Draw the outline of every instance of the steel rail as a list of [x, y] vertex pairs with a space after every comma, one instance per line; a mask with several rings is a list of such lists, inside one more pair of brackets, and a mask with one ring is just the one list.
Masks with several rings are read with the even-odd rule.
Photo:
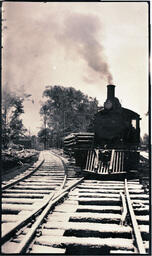
[[125, 196], [122, 192], [120, 192], [120, 196], [122, 201], [122, 214], [120, 224], [123, 225], [124, 225], [126, 219], [127, 213], [127, 208]]
[[64, 160], [57, 154], [51, 151], [50, 153], [49, 151], [49, 154], [53, 154], [54, 155], [60, 159], [62, 163], [64, 168], [64, 172], [65, 174], [63, 182], [59, 188], [58, 191], [62, 191], [60, 190], [63, 189], [67, 180], [67, 167]]
[[65, 161], [64, 159], [63, 161], [63, 157], [62, 157], [56, 153], [52, 151], [50, 152], [49, 150], [49, 153], [54, 155], [60, 159], [64, 167], [65, 173], [67, 172], [67, 167]]
[[[38, 215], [39, 213], [43, 211], [43, 210], [47, 205], [53, 197], [55, 193], [56, 192], [52, 192], [43, 203], [27, 215], [24, 217], [19, 221], [13, 225], [12, 225], [11, 229], [5, 232], [5, 230], [1, 237], [1, 244], [4, 244], [16, 231], [16, 230], [20, 229], [28, 223], [33, 217]], [[28, 174], [23, 177], [18, 179], [14, 181], [9, 184], [7, 184], [3, 190], [7, 188], [9, 188], [20, 181], [21, 181], [30, 176], [43, 164], [45, 160], [43, 159], [38, 166], [37, 166]], [[60, 187], [59, 190], [64, 187], [67, 178], [66, 174], [63, 181], [63, 182]], [[65, 169], [65, 164], [64, 167]]]
[[5, 232], [5, 231], [4, 229], [4, 234], [2, 234], [1, 239], [1, 244], [3, 244], [7, 241], [8, 241], [11, 236], [19, 229], [20, 229], [28, 223], [29, 223], [30, 220], [44, 209], [49, 202], [53, 197], [54, 195], [54, 191], [53, 194], [52, 192], [50, 196], [49, 194], [48, 200], [47, 198], [41, 205], [37, 207], [31, 212], [25, 216], [19, 221], [16, 223], [12, 224], [11, 228], [9, 228], [11, 229]]
[[[44, 159], [42, 160], [41, 161], [36, 167], [33, 167], [34, 169], [29, 173], [20, 178], [18, 178], [18, 179], [7, 184], [2, 186], [2, 191], [6, 189], [10, 188], [17, 183], [25, 179], [26, 178], [30, 177], [35, 171], [37, 171], [38, 168], [43, 164], [45, 160]], [[26, 171], [30, 168], [31, 168], [30, 166]]]
[[[77, 184], [82, 180], [85, 178], [82, 178], [79, 180], [75, 182], [75, 181], [68, 187], [65, 189], [63, 189], [65, 185], [67, 177], [67, 175], [65, 175], [63, 182], [60, 187], [59, 190], [52, 193], [48, 196], [46, 198], [44, 202], [39, 206], [31, 212], [22, 218], [23, 219], [19, 221], [13, 225], [12, 226], [9, 230], [5, 232], [5, 229], [1, 237], [1, 245], [2, 245], [11, 238], [11, 236], [15, 234], [17, 230], [21, 229], [22, 228], [29, 223], [32, 219], [33, 218], [37, 216], [37, 215], [42, 213], [42, 211], [46, 208], [48, 204], [57, 198], [58, 201], [60, 196], [60, 195], [64, 196], [63, 193], [68, 193], [67, 191], [74, 187]], [[40, 165], [36, 167], [36, 170], [34, 169], [35, 170], [31, 172], [30, 175], [26, 175], [29, 176], [36, 171], [44, 161], [44, 159], [40, 164]], [[25, 178], [22, 178], [18, 180], [21, 180]], [[65, 162], [64, 164], [64, 169], [65, 167]], [[58, 157], [57, 154], [56, 156]], [[17, 182], [16, 180], [15, 183]], [[61, 190], [62, 188], [62, 192]]]
[[31, 219], [41, 213], [46, 206], [47, 206], [51, 199], [52, 200], [54, 198], [55, 192], [52, 192], [41, 205], [37, 207], [31, 212], [22, 218], [23, 219], [19, 221], [13, 225], [12, 226], [10, 230], [5, 232], [5, 230], [3, 235], [2, 233], [1, 240], [1, 244], [4, 244], [16, 231], [16, 230], [20, 229], [28, 223], [29, 223]]
[[133, 228], [134, 236], [135, 236], [135, 240], [137, 247], [138, 250], [140, 254], [146, 254], [145, 248], [143, 242], [140, 231], [138, 225], [134, 211], [132, 205], [130, 197], [127, 183], [127, 179], [125, 179], [125, 190], [127, 203], [130, 216]]
[[39, 216], [34, 224], [31, 229], [24, 238], [14, 252], [16, 254], [21, 254], [26, 253], [26, 251], [32, 241], [33, 238], [39, 226], [43, 221], [43, 220], [51, 209], [59, 200], [63, 198], [67, 195], [68, 195], [68, 191], [69, 191], [75, 186], [81, 182], [84, 178], [84, 177], [74, 182], [69, 186], [61, 191], [57, 191], [59, 192], [59, 194], [55, 194], [54, 192], [54, 197], [52, 198], [53, 200], [50, 199], [50, 200], [46, 206], [41, 213], [41, 215]]

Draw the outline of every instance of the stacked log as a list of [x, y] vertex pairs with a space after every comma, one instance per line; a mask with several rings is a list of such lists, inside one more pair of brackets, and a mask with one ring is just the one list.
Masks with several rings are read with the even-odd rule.
[[71, 133], [71, 134], [65, 137], [64, 140], [64, 145], [65, 147], [69, 147], [69, 148], [74, 146], [76, 144], [75, 133]]
[[64, 138], [64, 146], [65, 148], [70, 150], [73, 149], [84, 149], [88, 148], [92, 146], [94, 141], [94, 133], [82, 132], [84, 133], [73, 133], [68, 136]]

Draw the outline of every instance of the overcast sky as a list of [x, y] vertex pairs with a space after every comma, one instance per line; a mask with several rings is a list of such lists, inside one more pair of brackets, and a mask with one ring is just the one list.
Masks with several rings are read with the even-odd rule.
[[118, 97], [123, 107], [128, 108], [140, 114], [142, 119], [141, 124], [141, 134], [147, 133], [148, 119], [145, 115], [148, 110], [148, 4], [144, 2], [72, 2], [59, 3], [55, 2], [42, 3], [38, 2], [3, 2], [3, 34], [2, 77], [3, 87], [10, 90], [22, 93], [24, 92], [31, 93], [34, 100], [34, 105], [31, 101], [25, 102], [25, 113], [22, 117], [26, 128], [30, 129], [32, 135], [37, 133], [42, 124], [39, 113], [42, 94], [46, 85], [59, 85], [67, 87], [71, 86], [92, 97], [96, 97], [102, 106], [107, 96], [107, 84], [111, 83], [116, 85], [116, 97]]

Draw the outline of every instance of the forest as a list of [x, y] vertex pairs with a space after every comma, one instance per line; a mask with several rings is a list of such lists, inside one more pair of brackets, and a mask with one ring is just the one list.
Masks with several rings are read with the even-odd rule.
[[22, 115], [24, 112], [24, 101], [29, 100], [31, 96], [30, 94], [25, 94], [21, 97], [14, 93], [4, 90], [2, 97], [2, 116], [1, 120], [2, 126], [2, 146], [5, 150], [13, 145], [18, 145], [23, 143], [26, 147], [27, 141], [31, 141], [36, 144], [40, 143], [44, 144], [44, 148], [54, 147], [61, 148], [63, 145], [63, 138], [72, 132], [89, 131], [91, 121], [94, 115], [98, 111], [99, 105], [97, 99], [90, 97], [82, 92], [71, 87], [65, 87], [56, 85], [54, 86], [47, 86], [43, 93], [43, 98], [44, 100], [39, 111], [42, 118], [42, 124], [38, 134], [32, 135], [34, 136], [27, 135], [27, 128], [23, 124]]

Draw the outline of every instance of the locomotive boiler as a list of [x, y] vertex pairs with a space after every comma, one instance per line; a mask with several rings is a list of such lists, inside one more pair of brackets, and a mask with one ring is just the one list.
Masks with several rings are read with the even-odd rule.
[[135, 112], [131, 110], [122, 107], [119, 100], [115, 96], [115, 85], [107, 85], [107, 98], [102, 109], [95, 114], [93, 122], [90, 127], [93, 129], [88, 132], [84, 133], [75, 133], [67, 136], [64, 140], [65, 149], [73, 153], [77, 165], [81, 167], [83, 171], [101, 175], [114, 175], [118, 174], [127, 173], [138, 169], [139, 155], [138, 151], [138, 147], [140, 142], [140, 116]]

